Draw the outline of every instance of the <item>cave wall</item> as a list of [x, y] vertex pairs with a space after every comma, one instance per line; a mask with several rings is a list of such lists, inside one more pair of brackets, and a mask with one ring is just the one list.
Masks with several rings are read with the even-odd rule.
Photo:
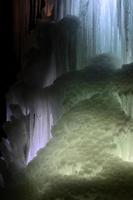
[[[27, 41], [29, 38], [32, 31], [34, 31], [36, 25], [38, 20], [46, 16], [46, 17], [51, 15], [51, 9], [53, 8], [51, 4], [51, 1], [45, 0], [13, 0], [12, 3], [11, 7], [12, 13], [12, 21], [13, 39], [13, 44], [15, 53], [18, 61], [21, 63], [23, 58], [25, 46]], [[44, 16], [42, 13], [44, 9]], [[45, 10], [44, 8], [45, 6]]]
[[[26, 40], [30, 33], [30, 31], [34, 29], [36, 23], [37, 13], [38, 15], [37, 10], [39, 13], [41, 8], [40, 5], [41, 1], [39, 0], [19, 0], [13, 0], [13, 28], [14, 36], [13, 35], [14, 42], [14, 48], [16, 53], [17, 59], [21, 62], [23, 61], [21, 60], [23, 57], [25, 44], [26, 42]], [[39, 10], [38, 8], [39, 6]]]
[[5, 97], [4, 97], [7, 92], [12, 84], [15, 83], [17, 74], [20, 70], [22, 67], [23, 58], [25, 45], [30, 36], [31, 33], [34, 29], [37, 22], [37, 19], [41, 18], [41, 12], [42, 8], [44, 5], [44, 0], [5, 0], [1, 0], [0, 3], [0, 38], [1, 62], [0, 83], [0, 96], [1, 94], [0, 103], [0, 124], [4, 122], [6, 119], [6, 114]]

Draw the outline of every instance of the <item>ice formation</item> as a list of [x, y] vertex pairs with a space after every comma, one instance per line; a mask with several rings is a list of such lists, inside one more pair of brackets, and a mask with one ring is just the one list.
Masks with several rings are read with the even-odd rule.
[[[116, 138], [119, 133], [121, 137], [122, 128], [124, 130], [128, 128], [128, 132], [131, 137], [132, 133], [133, 123], [124, 113], [121, 109], [120, 105], [115, 97], [107, 92], [96, 94], [91, 98], [82, 100], [78, 103], [70, 110], [66, 112], [53, 128], [54, 136], [45, 148], [40, 151], [37, 156], [28, 166], [20, 183], [16, 179], [15, 184], [16, 184], [11, 193], [15, 199], [21, 199], [25, 198], [25, 200], [44, 199], [60, 199], [58, 200], [67, 199], [82, 199], [89, 200], [98, 198], [99, 199], [119, 200], [132, 199], [132, 191], [131, 186], [133, 179], [133, 166], [129, 163], [123, 162], [117, 148]], [[123, 149], [126, 152], [125, 157], [128, 153]], [[19, 189], [21, 184], [21, 189]]]
[[81, 27], [79, 33], [79, 39], [78, 58], [77, 56], [78, 62], [78, 67], [84, 67], [84, 64], [87, 64], [89, 57], [98, 54], [110, 52], [118, 56], [122, 61], [122, 63], [130, 63], [133, 58], [133, 51], [132, 44], [133, 38], [132, 34], [133, 24], [133, 16], [132, 12], [133, 4], [132, 0], [86, 0], [56, 0], [56, 11], [57, 17], [55, 18], [60, 19], [67, 15], [73, 15], [78, 16], [81, 22]]
[[[34, 158], [36, 160], [31, 163], [31, 174], [39, 159], [40, 175], [43, 177], [41, 173], [51, 173], [55, 172], [55, 175], [70, 175], [93, 176], [102, 171], [104, 162], [113, 157], [125, 161], [133, 162], [132, 133], [133, 104], [132, 91], [132, 64], [123, 66], [120, 70], [121, 63], [116, 59], [114, 59], [113, 54], [117, 55], [120, 59], [122, 63], [129, 63], [133, 57], [133, 49], [132, 45], [133, 39], [132, 33], [133, 23], [133, 15], [131, 11], [133, 4], [132, 0], [89, 0], [57, 0], [55, 6], [55, 21], [46, 24], [42, 22], [39, 23], [31, 38], [30, 46], [24, 59], [23, 68], [18, 77], [18, 81], [10, 90], [7, 95], [7, 122], [4, 128], [7, 133], [11, 149], [6, 153], [10, 156], [9, 164], [14, 162], [16, 166], [22, 168]], [[53, 6], [54, 1], [47, 1], [47, 13], [50, 13]], [[35, 158], [38, 151], [46, 146], [44, 156], [40, 153], [40, 158]], [[40, 163], [43, 159], [46, 161], [44, 165]], [[100, 96], [95, 96], [102, 94], [102, 100]], [[53, 135], [55, 137], [49, 142]], [[65, 156], [69, 156], [67, 161]], [[99, 105], [100, 101], [103, 108]], [[120, 122], [120, 128], [117, 121]], [[85, 134], [83, 138], [80, 135]], [[96, 56], [93, 60], [92, 56]], [[122, 127], [126, 124], [126, 128]], [[74, 151], [72, 155], [71, 149]], [[104, 99], [103, 94], [106, 94]], [[96, 109], [100, 110], [97, 113]], [[74, 116], [71, 119], [70, 115]], [[107, 93], [110, 93], [109, 97]], [[52, 128], [56, 125], [56, 128]], [[99, 56], [95, 55], [102, 54]]]
[[[133, 85], [132, 78], [133, 78], [132, 74], [133, 70], [133, 64], [131, 63], [132, 64], [123, 65], [121, 69], [117, 71], [117, 72], [113, 78], [113, 85], [111, 86], [112, 88], [113, 93], [115, 96], [121, 107], [121, 108], [125, 114], [130, 120], [131, 118], [131, 122], [132, 124], [133, 114], [133, 95], [132, 91]], [[129, 128], [125, 122], [125, 128], [122, 128], [115, 139], [115, 143], [117, 144], [117, 153], [121, 159], [125, 160], [123, 161], [133, 162], [133, 156], [132, 158], [133, 153], [132, 144], [133, 136], [131, 132], [130, 134]]]

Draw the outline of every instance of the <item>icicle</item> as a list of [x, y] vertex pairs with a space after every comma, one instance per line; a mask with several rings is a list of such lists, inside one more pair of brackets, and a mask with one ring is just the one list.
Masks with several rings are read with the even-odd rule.
[[33, 105], [34, 107], [29, 110], [31, 110], [30, 119], [30, 137], [29, 152], [27, 162], [28, 163], [35, 157], [37, 153], [41, 148], [45, 147], [48, 142], [52, 137], [51, 130], [51, 128], [53, 124], [53, 116], [51, 108], [50, 100], [48, 96], [48, 95], [44, 96], [40, 96], [35, 99], [35, 101]]
[[120, 94], [116, 92], [114, 95], [118, 101], [122, 109], [128, 117], [132, 118], [133, 120], [133, 94], [130, 92], [126, 94], [125, 93], [121, 94]]
[[133, 144], [132, 146], [133, 142], [133, 135], [132, 133], [127, 131], [126, 134], [124, 131], [122, 134], [122, 132], [117, 136], [114, 138], [114, 142], [115, 142], [117, 148], [115, 154], [116, 155], [122, 159], [123, 161], [132, 162], [133, 162]]

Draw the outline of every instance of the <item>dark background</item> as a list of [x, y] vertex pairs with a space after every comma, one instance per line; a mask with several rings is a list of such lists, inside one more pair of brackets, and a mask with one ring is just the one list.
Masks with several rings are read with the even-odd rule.
[[40, 19], [41, 10], [45, 5], [45, 0], [0, 0], [0, 127], [5, 122], [6, 118], [6, 106], [5, 95], [8, 91], [11, 86], [16, 82], [16, 78], [18, 73], [22, 67], [21, 64], [23, 60], [23, 53], [24, 45], [29, 37], [31, 33], [34, 29], [37, 22], [37, 19]]
[[19, 68], [20, 67], [15, 55], [14, 49], [13, 38], [13, 19], [12, 6], [13, 1], [11, 0], [1, 0], [0, 3], [0, 50], [1, 54], [0, 69], [0, 126], [5, 120], [6, 115], [5, 112], [5, 95], [11, 85], [15, 80], [17, 72]]

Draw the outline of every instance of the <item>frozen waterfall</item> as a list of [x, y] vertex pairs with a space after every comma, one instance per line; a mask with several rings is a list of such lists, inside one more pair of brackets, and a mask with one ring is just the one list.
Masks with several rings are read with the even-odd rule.
[[89, 57], [94, 56], [97, 54], [106, 53], [111, 53], [118, 56], [122, 61], [122, 63], [130, 63], [133, 59], [133, 46], [132, 48], [133, 36], [132, 32], [133, 26], [133, 11], [132, 13], [133, 5], [133, 1], [131, 0], [75, 0], [56, 0], [56, 19], [60, 19], [67, 15], [73, 15], [78, 16], [81, 22], [81, 25], [79, 33], [78, 55], [77, 58], [78, 68], [84, 67], [87, 64]]
[[[133, 28], [133, 0], [58, 0], [54, 1], [52, 0], [47, 2], [47, 12], [50, 13], [54, 6], [55, 14], [55, 21], [49, 24], [44, 29], [43, 22], [41, 25], [41, 30], [37, 36], [40, 41], [35, 45], [36, 49], [30, 56], [30, 61], [23, 70], [23, 76], [20, 77], [18, 83], [20, 83], [21, 87], [14, 86], [8, 95], [7, 110], [7, 120], [12, 123], [16, 123], [16, 129], [19, 134], [22, 134], [18, 127], [18, 122], [22, 122], [21, 125], [27, 134], [24, 140], [23, 148], [25, 149], [25, 158], [26, 162], [31, 161], [35, 156], [38, 150], [46, 145], [52, 136], [51, 132], [51, 128], [55, 121], [54, 117], [60, 113], [55, 113], [55, 110], [61, 110], [55, 107], [53, 111], [53, 105], [50, 100], [51, 96], [45, 93], [45, 87], [53, 83], [55, 79], [64, 73], [81, 69], [89, 65], [90, 58], [99, 54], [109, 53], [115, 55], [120, 59], [122, 63], [130, 63], [133, 59], [133, 36], [132, 32]], [[132, 107], [132, 95], [126, 96], [118, 96], [121, 105], [126, 114], [131, 115], [129, 107]], [[16, 114], [11, 112], [10, 105], [19, 105], [23, 113]], [[52, 101], [57, 101], [54, 96]], [[91, 94], [96, 92], [90, 91]], [[16, 148], [15, 144], [12, 148]], [[11, 132], [14, 133], [14, 128]], [[40, 38], [44, 40], [43, 43]]]

